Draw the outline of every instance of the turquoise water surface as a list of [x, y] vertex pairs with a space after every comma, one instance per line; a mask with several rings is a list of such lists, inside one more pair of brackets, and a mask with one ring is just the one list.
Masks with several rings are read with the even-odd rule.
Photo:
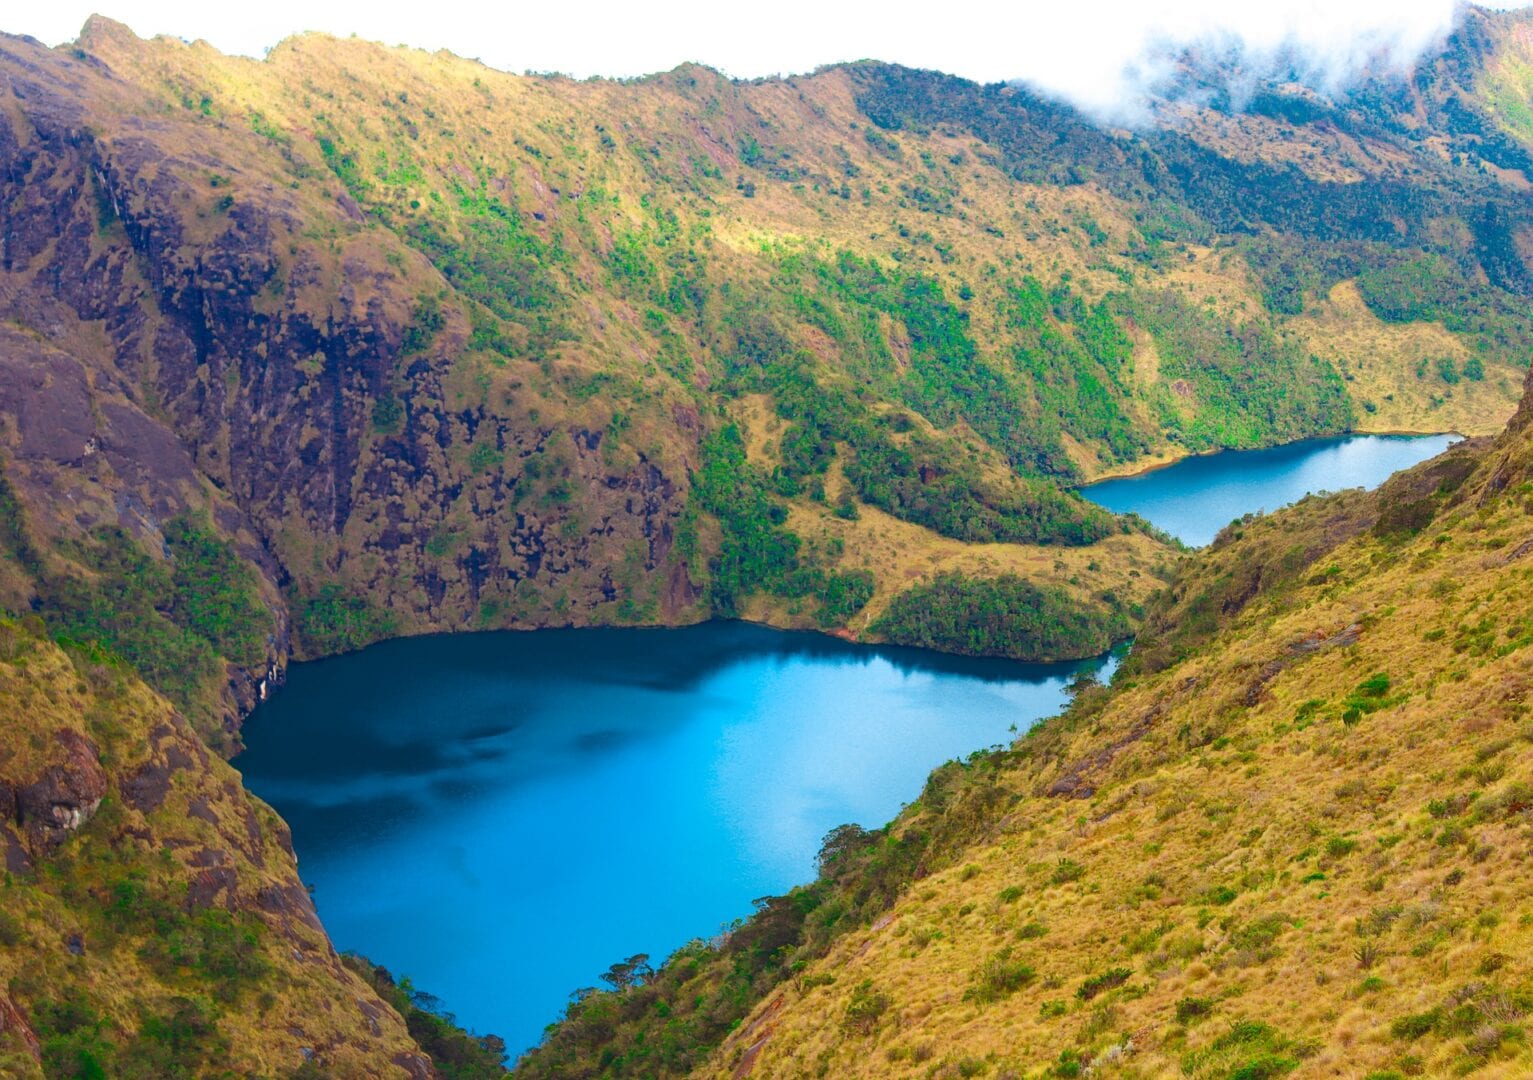
[[1063, 705], [1070, 679], [1105, 662], [1047, 665], [967, 659], [908, 649], [855, 646], [823, 635], [779, 632], [740, 622], [672, 630], [546, 630], [405, 639], [291, 669], [289, 686], [250, 717], [244, 729], [249, 748], [236, 761], [252, 791], [273, 804], [290, 823], [303, 877], [337, 948], [358, 950], [437, 996], [466, 1026], [503, 1036], [514, 1052], [533, 1044], [576, 988], [595, 985], [610, 963], [642, 950], [656, 958], [753, 910], [751, 901], [813, 879], [820, 840], [838, 824], [883, 825], [917, 794], [934, 766], [1000, 742]]
[[1208, 544], [1223, 526], [1249, 512], [1275, 510], [1310, 493], [1377, 486], [1395, 472], [1437, 455], [1459, 437], [1450, 435], [1423, 436], [1356, 436], [1308, 440], [1266, 450], [1225, 452], [1185, 459], [1171, 466], [1132, 477], [1101, 482], [1081, 489], [1082, 495], [1116, 512], [1135, 512], [1194, 547]]
[[[504, 1036], [514, 1053], [536, 1042], [574, 988], [594, 985], [610, 963], [642, 950], [659, 957], [752, 911], [751, 901], [810, 880], [824, 833], [845, 822], [882, 826], [916, 795], [934, 766], [1002, 741], [1062, 707], [1073, 676], [1108, 663], [1036, 665], [959, 658], [915, 650], [856, 646], [825, 636], [716, 622], [681, 630], [558, 630], [419, 638], [383, 643], [356, 654], [292, 668], [288, 687], [254, 713], [244, 728], [249, 748], [236, 762], [252, 790], [275, 805], [291, 825], [303, 877], [338, 948], [358, 950], [437, 996], [467, 1027]], [[1445, 448], [1451, 437], [1320, 439], [1277, 449], [1193, 458], [1163, 470], [1088, 487], [1084, 495], [1117, 511], [1135, 511], [1192, 545], [1206, 544], [1227, 522], [1250, 511], [1273, 509], [1313, 491], [1370, 485]]]

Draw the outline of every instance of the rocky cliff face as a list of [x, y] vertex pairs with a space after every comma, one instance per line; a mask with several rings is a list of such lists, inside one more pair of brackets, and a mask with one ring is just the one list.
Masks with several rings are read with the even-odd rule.
[[[9, 37], [0, 42], [0, 377], [8, 474], [44, 572], [99, 581], [103, 530], [120, 530], [158, 559], [167, 521], [201, 520], [253, 570], [269, 618], [264, 649], [228, 654], [230, 693], [196, 707], [198, 726], [233, 741], [235, 719], [279, 679], [287, 658], [353, 647], [387, 634], [559, 623], [680, 622], [719, 612], [865, 633], [898, 592], [943, 573], [1017, 573], [1130, 619], [1167, 549], [1107, 521], [1060, 490], [1072, 480], [1196, 450], [1373, 426], [1491, 431], [1512, 408], [1533, 329], [1520, 302], [1521, 173], [1489, 170], [1468, 134], [1440, 143], [1397, 118], [1378, 95], [1265, 113], [1174, 112], [1156, 132], [1110, 133], [1033, 96], [873, 64], [834, 69], [806, 79], [740, 85], [693, 66], [630, 85], [507, 76], [453, 58], [307, 36], [258, 63], [92, 21], [69, 49]], [[1515, 35], [1476, 16], [1469, 44], [1448, 55], [1457, 107], [1497, 125], [1475, 72], [1499, 70]], [[46, 606], [45, 590], [11, 574], [13, 602]], [[722, 454], [733, 429], [745, 457]], [[1334, 177], [1314, 161], [1351, 161]]]
[[[286, 662], [402, 633], [565, 623], [677, 623], [719, 612], [863, 634], [911, 584], [1012, 575], [1127, 626], [1173, 560], [1167, 544], [1070, 496], [1075, 481], [1194, 451], [1369, 427], [1493, 432], [1514, 408], [1530, 347], [1524, 19], [1471, 11], [1463, 33], [1411, 79], [1324, 102], [1280, 88], [1245, 112], [1178, 105], [1151, 132], [1107, 132], [1032, 94], [869, 63], [743, 85], [696, 66], [625, 84], [503, 75], [451, 57], [308, 36], [255, 63], [93, 19], [72, 47], [0, 36], [0, 603], [34, 621], [0, 621], [1, 1071], [127, 1075], [427, 1075], [431, 1069], [380, 977], [360, 978], [333, 954], [300, 882], [282, 824], [223, 762], [243, 713], [281, 681]], [[713, 1063], [763, 1075], [918, 1064], [955, 1029], [992, 1030], [962, 983], [1033, 986], [1009, 955], [923, 973], [919, 999], [884, 993], [903, 940], [1034, 941], [1034, 924], [1003, 925], [1003, 907], [1023, 896], [1119, 955], [1098, 928], [1161, 896], [1240, 914], [1186, 949], [1220, 952], [1247, 926], [1277, 927], [1261, 889], [1315, 854], [1294, 838], [1373, 827], [1360, 811], [1409, 790], [1462, 819], [1471, 803], [1420, 784], [1444, 760], [1489, 786], [1507, 745], [1472, 763], [1461, 740], [1425, 744], [1390, 717], [1366, 761], [1419, 750], [1419, 767], [1296, 818], [1246, 867], [1270, 814], [1235, 828], [1222, 786], [1202, 807], [1242, 876], [1179, 860], [1179, 801], [1221, 763], [1280, 802], [1324, 788], [1261, 757], [1339, 761], [1353, 720], [1392, 708], [1337, 663], [1410, 659], [1412, 710], [1435, 692], [1502, 725], [1521, 718], [1520, 690], [1496, 700], [1491, 679], [1519, 679], [1522, 448], [1503, 441], [1467, 474], [1455, 467], [1235, 535], [1181, 579], [1194, 671], [1162, 670], [1043, 741], [1040, 760], [1000, 758], [939, 776], [915, 812], [942, 826], [926, 849], [899, 841], [868, 863], [848, 835], [845, 889], [856, 911], [897, 907], [834, 959], [869, 981], [806, 978], [767, 1003]], [[667, 1070], [705, 1062], [793, 946], [810, 962], [846, 945], [833, 917], [803, 931], [809, 906], [774, 902], [731, 946], [719, 995], [688, 994], [666, 1033]], [[899, 886], [955, 859], [996, 810], [1031, 798], [1048, 849], [1113, 883], [1103, 895], [1027, 866], [1014, 887], [1003, 848], [977, 852], [981, 880], [1017, 895], [966, 911], [967, 871], [936, 879], [953, 911]], [[647, 998], [595, 999], [532, 1066], [560, 1070], [614, 1039], [635, 1071], [650, 1069]], [[1448, 597], [1452, 552], [1479, 567], [1499, 640], [1475, 608], [1421, 643], [1400, 628], [1421, 597], [1386, 571], [1409, 556]], [[1106, 1001], [1153, 1029], [1167, 993], [1206, 977], [1186, 969]], [[1440, 841], [1403, 808], [1409, 871], [1426, 876], [1479, 820]], [[1514, 879], [1508, 824], [1526, 801], [1508, 788], [1479, 860]], [[1093, 1011], [1055, 1064], [1117, 1060]], [[1172, 851], [1164, 881], [1130, 881], [1145, 862], [1124, 821]], [[1176, 1005], [1155, 1068], [1203, 1040]], [[1435, 944], [1398, 942], [1403, 987], [1427, 978]], [[931, 1044], [898, 1041], [889, 1011], [932, 1026]], [[1245, 991], [1234, 979], [1188, 1008], [1191, 1021]], [[1080, 1002], [1126, 985], [1094, 966]], [[1325, 739], [1305, 732], [1329, 701], [1338, 715]], [[1451, 668], [1443, 640], [1492, 666]], [[1028, 997], [1027, 1022], [1070, 1014]], [[1456, 531], [1440, 544], [1419, 527], [1441, 519]], [[1299, 1044], [1266, 1031], [1272, 1061]], [[1516, 1047], [1483, 1037], [1475, 1062]], [[1304, 919], [1336, 917], [1307, 893]], [[1209, 644], [1224, 619], [1242, 634]]]
[[[192, 510], [212, 512], [218, 528], [261, 573], [263, 598], [280, 617], [264, 663], [233, 671], [231, 717], [246, 710], [278, 680], [292, 647], [283, 592], [316, 581], [343, 580], [349, 594], [368, 598], [358, 641], [389, 631], [471, 627], [521, 580], [557, 581], [567, 621], [616, 598], [613, 577], [625, 558], [662, 577], [662, 615], [686, 619], [698, 595], [681, 567], [666, 568], [686, 485], [638, 452], [625, 463], [604, 452], [602, 432], [511, 413], [486, 393], [468, 394], [454, 365], [468, 332], [456, 309], [404, 349], [418, 297], [441, 284], [422, 258], [364, 220], [349, 196], [296, 194], [258, 158], [240, 172], [238, 203], [223, 207], [213, 172], [231, 152], [187, 134], [178, 121], [143, 117], [140, 97], [99, 62], [71, 59], [14, 39], [3, 47], [7, 106], [0, 118], [0, 157], [6, 179], [4, 244], [0, 259], [0, 389], [11, 447], [8, 471], [44, 537], [68, 537], [104, 524], [122, 526], [154, 552], [161, 522]], [[493, 461], [551, 460], [550, 480], [569, 488], [560, 504], [523, 504], [520, 477], [464, 462], [469, 445]], [[380, 401], [392, 402], [399, 415], [387, 425], [376, 422]], [[583, 522], [571, 529], [570, 492], [575, 492]], [[310, 653], [356, 642], [306, 642]]]

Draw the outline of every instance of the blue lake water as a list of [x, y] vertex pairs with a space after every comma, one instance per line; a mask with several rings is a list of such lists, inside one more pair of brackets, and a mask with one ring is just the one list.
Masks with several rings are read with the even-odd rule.
[[1274, 510], [1312, 493], [1378, 485], [1395, 472], [1437, 455], [1459, 437], [1450, 435], [1423, 436], [1358, 436], [1308, 440], [1267, 450], [1233, 451], [1185, 459], [1171, 466], [1132, 477], [1105, 481], [1080, 489], [1083, 496], [1117, 512], [1135, 512], [1192, 546], [1206, 546], [1227, 523], [1249, 512]]
[[[293, 667], [288, 687], [246, 721], [247, 750], [236, 762], [251, 789], [274, 805], [290, 823], [304, 879], [338, 948], [358, 950], [436, 995], [467, 1027], [504, 1036], [514, 1052], [533, 1044], [577, 987], [596, 985], [608, 964], [641, 950], [659, 957], [752, 911], [751, 901], [810, 880], [823, 834], [845, 822], [881, 826], [918, 793], [932, 767], [997, 743], [1062, 707], [1070, 679], [1107, 663], [1031, 665], [853, 645], [829, 637], [730, 623], [675, 630], [560, 630], [420, 638], [384, 643], [346, 657]], [[1084, 495], [1112, 509], [1137, 512], [1192, 545], [1206, 544], [1227, 522], [1249, 511], [1274, 509], [1313, 491], [1372, 485], [1446, 447], [1451, 437], [1350, 437], [1190, 459], [1169, 468], [1084, 489]]]
[[882, 825], [919, 792], [931, 768], [997, 742], [1062, 707], [1071, 678], [1105, 663], [1033, 665], [952, 657], [916, 650], [857, 646], [816, 634], [778, 632], [737, 622], [673, 630], [558, 630], [420, 638], [383, 643], [353, 655], [293, 667], [287, 689], [253, 713], [244, 728], [249, 749], [235, 761], [253, 791], [274, 805], [291, 825], [302, 872], [337, 948], [357, 950], [436, 995], [466, 1026], [505, 1037], [514, 1052], [533, 1044], [576, 987], [595, 985], [609, 963], [643, 950], [656, 958], [753, 910], [751, 901], [812, 879], [821, 838], [838, 824]]

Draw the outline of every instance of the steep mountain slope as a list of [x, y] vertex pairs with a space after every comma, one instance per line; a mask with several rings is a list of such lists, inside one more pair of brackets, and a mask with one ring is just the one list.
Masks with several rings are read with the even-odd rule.
[[1332, 102], [1283, 85], [1247, 103], [1166, 104], [1153, 131], [1107, 132], [1035, 94], [870, 63], [745, 84], [695, 66], [632, 83], [505, 75], [457, 58], [319, 37], [294, 38], [257, 63], [93, 20], [70, 49], [0, 37], [0, 604], [20, 617], [0, 621], [1, 1068], [24, 1075], [424, 1075], [461, 1054], [461, 1076], [494, 1074], [496, 1050], [454, 1032], [372, 968], [334, 956], [298, 878], [282, 824], [217, 756], [289, 661], [423, 630], [751, 617], [872, 637], [903, 634], [908, 610], [987, 608], [986, 647], [1030, 657], [1094, 653], [1142, 623], [1151, 591], [1170, 578], [1125, 675], [1011, 750], [945, 768], [890, 830], [834, 834], [819, 883], [774, 901], [726, 940], [685, 950], [651, 983], [584, 999], [524, 1069], [531, 1075], [982, 1073], [1124, 1071], [1527, 1071], [1518, 1022], [1529, 1006], [1521, 877], [1527, 802], [1522, 746], [1530, 406], [1497, 443], [1469, 445], [1372, 495], [1344, 494], [1245, 525], [1178, 570], [1174, 546], [1071, 495], [1072, 483], [1189, 453], [1357, 428], [1495, 430], [1513, 410], [1530, 346], [1526, 15], [1472, 12], [1441, 58]]
[[521, 1069], [526, 1075], [873, 1076], [1526, 1076], [1533, 1058], [1522, 1027], [1533, 1006], [1529, 846], [1533, 793], [1528, 691], [1532, 680], [1533, 390], [1503, 436], [1457, 447], [1370, 494], [1348, 491], [1235, 524], [1191, 561], [1157, 603], [1113, 687], [1084, 686], [1069, 711], [1006, 748], [938, 771], [917, 803], [876, 835], [844, 829], [827, 840], [820, 882], [773, 901], [727, 940], [685, 950], [648, 985], [584, 998]]
[[[1162, 541], [1071, 496], [1071, 483], [1197, 451], [1357, 429], [1494, 430], [1511, 410], [1533, 336], [1526, 306], [1527, 177], [1437, 132], [1466, 107], [1418, 108], [1419, 87], [1382, 83], [1351, 100], [1302, 106], [1286, 91], [1253, 112], [1169, 108], [1154, 131], [1113, 133], [1029, 92], [866, 63], [799, 78], [735, 83], [698, 66], [628, 83], [509, 75], [449, 56], [306, 35], [253, 62], [92, 19], [73, 48], [52, 50], [18, 37], [0, 43], [0, 329], [7, 474], [39, 561], [11, 581], [13, 604], [53, 606], [59, 621], [152, 667], [189, 670], [148, 635], [117, 634], [89, 612], [167, 550], [166, 524], [193, 522], [242, 597], [236, 625], [196, 627], [165, 610], [199, 660], [172, 693], [201, 731], [233, 744], [237, 719], [294, 655], [322, 655], [396, 633], [550, 624], [679, 622], [732, 614], [876, 637], [895, 596], [938, 581], [959, 606], [978, 596], [1027, 595], [1087, 612], [1079, 637], [1043, 643], [1017, 622], [1012, 652], [1032, 656], [1085, 655], [1127, 629], [1174, 555]], [[1523, 20], [1474, 13], [1446, 57], [1485, 124], [1507, 113]]]
[[154, 1077], [205, 1075], [294, 1076], [311, 1060], [335, 1076], [435, 1075], [396, 1011], [335, 955], [299, 877], [285, 826], [272, 810], [243, 791], [238, 774], [211, 753], [173, 708], [118, 662], [88, 648], [55, 645], [30, 623], [0, 622], [0, 854], [5, 870], [0, 903], [0, 1072], [7, 1076]]

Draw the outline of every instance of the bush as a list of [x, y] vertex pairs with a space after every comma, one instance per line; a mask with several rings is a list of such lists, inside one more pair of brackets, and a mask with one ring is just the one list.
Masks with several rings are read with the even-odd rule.
[[1079, 881], [1085, 876], [1086, 868], [1081, 864], [1069, 858], [1061, 858], [1057, 863], [1052, 872], [1050, 878], [1051, 884], [1058, 885]]
[[824, 584], [819, 593], [820, 607], [816, 614], [818, 624], [825, 628], [845, 625], [847, 621], [863, 609], [872, 598], [875, 590], [875, 579], [870, 571], [856, 571], [826, 574]]
[[1395, 1038], [1409, 1041], [1418, 1039], [1435, 1030], [1444, 1022], [1445, 1014], [1441, 1008], [1434, 1008], [1425, 1012], [1399, 1017], [1390, 1024], [1390, 1032]]
[[1011, 949], [1003, 948], [988, 960], [974, 975], [973, 984], [964, 994], [964, 1000], [982, 1003], [990, 1003], [1008, 997], [1035, 978], [1034, 969], [1022, 961], [1013, 959]]
[[1176, 1020], [1180, 1023], [1187, 1024], [1210, 1015], [1213, 1009], [1213, 1001], [1204, 998], [1184, 997], [1178, 1001], [1175, 1007]]
[[238, 555], [231, 543], [214, 533], [209, 521], [198, 521], [184, 515], [166, 522], [163, 532], [174, 566], [172, 578], [174, 593], [171, 617], [212, 644], [219, 652], [234, 662], [253, 667], [265, 662], [268, 640], [274, 629], [272, 618], [259, 596], [255, 572]]
[[393, 633], [396, 623], [392, 616], [378, 610], [363, 597], [348, 594], [340, 584], [327, 583], [297, 608], [296, 630], [309, 658], [356, 650]]
[[1263, 1022], [1246, 1020], [1234, 1023], [1228, 1031], [1203, 1048], [1186, 1055], [1182, 1064], [1184, 1073], [1193, 1074], [1217, 1070], [1216, 1074], [1226, 1076], [1233, 1080], [1268, 1080], [1285, 1075], [1297, 1068], [1303, 1051], [1271, 1026]]
[[871, 980], [865, 980], [854, 989], [844, 1014], [843, 1025], [846, 1029], [860, 1035], [869, 1035], [876, 1029], [879, 1019], [891, 1006], [893, 1000], [886, 994], [875, 990]]
[[1101, 994], [1123, 985], [1134, 974], [1130, 969], [1118, 967], [1108, 970], [1087, 978], [1077, 990], [1077, 996], [1084, 1001], [1089, 1001]]
[[19, 920], [8, 912], [0, 911], [0, 946], [13, 947], [21, 943], [24, 936], [22, 925]]
[[1121, 611], [1084, 603], [1059, 589], [1040, 587], [1014, 574], [985, 579], [949, 572], [899, 594], [869, 629], [895, 643], [974, 655], [989, 655], [1031, 660], [1068, 659], [1100, 654], [1129, 633], [1128, 619]]

